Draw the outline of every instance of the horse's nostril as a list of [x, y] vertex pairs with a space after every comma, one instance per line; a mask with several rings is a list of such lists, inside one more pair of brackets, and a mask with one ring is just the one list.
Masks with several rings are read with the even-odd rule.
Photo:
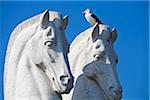
[[115, 92], [113, 93], [120, 94], [121, 95], [123, 91], [122, 92], [122, 88], [110, 86], [109, 89], [110, 92]]
[[114, 87], [110, 86], [109, 89], [109, 91], [114, 91]]
[[118, 93], [119, 89], [112, 86], [110, 86], [109, 89], [110, 92], [113, 92]]
[[68, 76], [66, 76], [62, 75], [61, 77], [60, 75], [60, 81], [64, 83], [64, 84], [68, 83]]
[[123, 91], [122, 88], [119, 88], [118, 91], [118, 93], [122, 94]]

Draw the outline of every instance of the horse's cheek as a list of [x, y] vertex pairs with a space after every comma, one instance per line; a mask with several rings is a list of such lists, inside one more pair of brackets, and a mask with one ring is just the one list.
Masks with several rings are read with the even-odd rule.
[[40, 50], [35, 51], [37, 52], [32, 54], [34, 54], [33, 57], [32, 57], [35, 63], [36, 64], [40, 64], [42, 62], [43, 56], [42, 58], [43, 52], [43, 51], [39, 49]]

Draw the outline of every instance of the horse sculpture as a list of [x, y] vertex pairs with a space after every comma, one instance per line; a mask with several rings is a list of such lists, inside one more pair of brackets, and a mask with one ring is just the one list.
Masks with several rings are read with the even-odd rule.
[[95, 24], [94, 26], [81, 33], [78, 35], [70, 46], [70, 51], [68, 55], [72, 72], [74, 76], [76, 84], [75, 83], [75, 88], [69, 93], [71, 94], [64, 94], [63, 97], [64, 100], [120, 100], [122, 95], [122, 89], [116, 73], [116, 66], [118, 58], [115, 52], [114, 51], [113, 44], [115, 41], [117, 37], [117, 32], [115, 28], [111, 31], [110, 30], [108, 26], [103, 24]]
[[33, 17], [25, 21], [16, 27], [12, 34], [8, 45], [5, 62], [4, 83], [4, 96], [5, 100], [61, 100], [61, 94], [65, 93], [69, 93], [73, 86], [73, 78], [69, 68], [69, 65], [67, 56], [68, 48], [68, 44], [65, 37], [64, 32], [68, 22], [68, 18], [66, 15], [63, 19], [62, 16], [58, 12], [45, 10], [43, 13]]

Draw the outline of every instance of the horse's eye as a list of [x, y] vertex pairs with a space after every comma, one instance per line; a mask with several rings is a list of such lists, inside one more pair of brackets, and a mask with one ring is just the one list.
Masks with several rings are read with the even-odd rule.
[[100, 54], [94, 54], [94, 56], [93, 56], [95, 60], [96, 60], [100, 59], [102, 55]]
[[100, 47], [100, 45], [98, 45], [94, 48], [99, 49]]
[[96, 60], [103, 59], [105, 55], [105, 52], [98, 52], [93, 55], [95, 61]]

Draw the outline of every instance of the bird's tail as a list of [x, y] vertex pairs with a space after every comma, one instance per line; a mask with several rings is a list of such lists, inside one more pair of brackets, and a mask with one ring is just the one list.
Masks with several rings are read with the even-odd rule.
[[99, 19], [98, 24], [103, 24], [103, 21], [102, 23]]

